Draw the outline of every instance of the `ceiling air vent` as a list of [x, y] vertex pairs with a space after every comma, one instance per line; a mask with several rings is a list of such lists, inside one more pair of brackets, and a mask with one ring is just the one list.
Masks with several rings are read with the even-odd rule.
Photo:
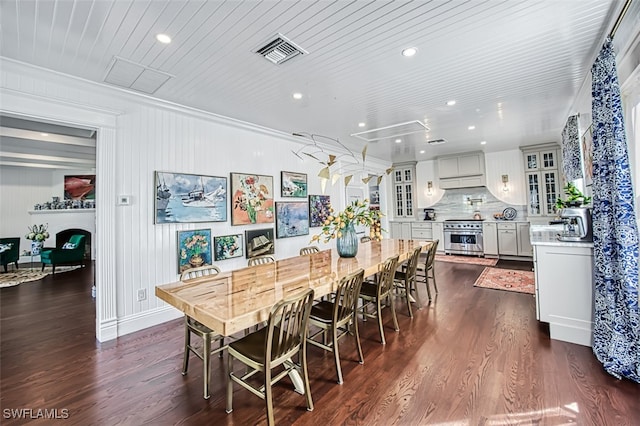
[[261, 55], [271, 62], [277, 65], [281, 64], [299, 55], [305, 54], [309, 53], [281, 34], [278, 33], [271, 39], [255, 50], [253, 51]]
[[436, 139], [432, 140], [428, 140], [427, 143], [431, 145], [437, 145], [446, 143], [446, 140], [444, 139]]

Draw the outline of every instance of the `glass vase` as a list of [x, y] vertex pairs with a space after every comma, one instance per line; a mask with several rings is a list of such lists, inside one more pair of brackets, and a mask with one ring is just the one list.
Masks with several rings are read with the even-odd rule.
[[342, 229], [341, 236], [337, 238], [336, 243], [337, 250], [340, 257], [355, 257], [357, 253], [358, 249], [358, 240], [356, 232], [353, 223], [349, 223], [346, 227]]

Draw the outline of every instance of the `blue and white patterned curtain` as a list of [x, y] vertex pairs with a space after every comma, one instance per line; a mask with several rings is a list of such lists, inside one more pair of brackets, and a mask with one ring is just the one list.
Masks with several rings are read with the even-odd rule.
[[618, 378], [625, 377], [640, 383], [640, 319], [638, 295], [638, 232], [634, 212], [634, 198], [624, 125], [620, 91], [612, 42], [608, 37], [592, 69], [593, 157], [593, 173], [594, 271], [595, 291], [594, 334], [593, 351], [608, 373]]
[[574, 115], [569, 117], [562, 132], [562, 150], [563, 172], [566, 181], [570, 181], [582, 178], [583, 177], [580, 150], [580, 144], [578, 126], [578, 115]]

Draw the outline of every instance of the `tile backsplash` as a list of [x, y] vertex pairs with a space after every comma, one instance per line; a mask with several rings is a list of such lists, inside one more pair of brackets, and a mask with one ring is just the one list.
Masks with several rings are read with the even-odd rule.
[[[485, 187], [472, 187], [446, 190], [442, 198], [436, 203], [429, 207], [435, 209], [437, 215], [436, 220], [457, 219], [472, 219], [475, 212], [480, 212], [483, 219], [493, 220], [493, 213], [502, 213], [506, 207], [511, 207], [515, 208], [517, 212], [516, 221], [527, 221], [527, 212], [526, 205], [512, 205], [499, 200]], [[423, 208], [418, 208], [419, 219], [424, 219]]]

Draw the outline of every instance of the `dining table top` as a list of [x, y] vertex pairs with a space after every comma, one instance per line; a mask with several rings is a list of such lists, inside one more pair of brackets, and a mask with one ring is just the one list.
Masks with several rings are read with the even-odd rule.
[[429, 242], [416, 240], [384, 239], [385, 240], [360, 243], [356, 257], [350, 258], [340, 257], [335, 249], [327, 249], [317, 253], [278, 260], [274, 263], [252, 266], [202, 277], [160, 285], [155, 288], [156, 296], [221, 335], [228, 336], [262, 322], [267, 321], [272, 306], [279, 301], [295, 295], [309, 288], [314, 289], [316, 299], [336, 290], [340, 279], [362, 268], [365, 276], [375, 275], [387, 258], [398, 255], [400, 263], [409, 258], [414, 249], [419, 246], [423, 247]]

